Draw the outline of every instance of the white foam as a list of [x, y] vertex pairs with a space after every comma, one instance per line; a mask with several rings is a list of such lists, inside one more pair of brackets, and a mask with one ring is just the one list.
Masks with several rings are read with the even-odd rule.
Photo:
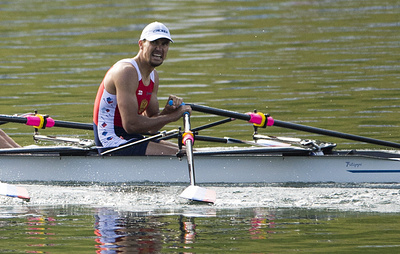
[[180, 197], [180, 194], [187, 186], [99, 186], [68, 186], [27, 184], [22, 186], [26, 188], [31, 196], [31, 201], [28, 203], [15, 198], [0, 197], [1, 206], [8, 206], [24, 210], [23, 207], [38, 206], [77, 205], [91, 207], [111, 207], [119, 210], [134, 211], [146, 211], [153, 212], [159, 209], [175, 211], [196, 209], [194, 210], [201, 213], [201, 209], [231, 209], [257, 207], [276, 208], [334, 209], [345, 211], [395, 213], [400, 212], [400, 189], [389, 185], [381, 186], [345, 187], [311, 187], [251, 186], [207, 186], [207, 188], [216, 191], [218, 200], [213, 204], [201, 205], [197, 203], [192, 203]]

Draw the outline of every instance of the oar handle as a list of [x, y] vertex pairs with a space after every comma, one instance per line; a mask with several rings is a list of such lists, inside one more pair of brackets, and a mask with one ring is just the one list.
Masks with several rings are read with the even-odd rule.
[[[168, 101], [168, 105], [173, 106], [173, 100], [172, 99]], [[183, 101], [180, 106], [179, 104], [179, 107], [183, 105], [185, 105], [185, 104]]]

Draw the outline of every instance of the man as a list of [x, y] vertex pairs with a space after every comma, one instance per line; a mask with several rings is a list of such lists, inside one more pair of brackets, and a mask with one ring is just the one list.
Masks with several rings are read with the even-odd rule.
[[[191, 112], [191, 107], [182, 105], [182, 99], [172, 95], [168, 99], [164, 109], [160, 113], [157, 95], [159, 87], [159, 78], [155, 67], [160, 66], [166, 58], [170, 42], [173, 42], [167, 27], [160, 22], [153, 22], [145, 27], [138, 42], [139, 51], [134, 58], [120, 60], [107, 72], [99, 88], [95, 102], [93, 119], [96, 144], [103, 147], [99, 152], [136, 140], [143, 139], [142, 133], [155, 133], [167, 124], [178, 120], [186, 111]], [[164, 141], [157, 142], [149, 142], [123, 149], [113, 154], [118, 155], [167, 155], [176, 154], [178, 148], [176, 144]], [[168, 103], [171, 99], [173, 101], [172, 106]]]

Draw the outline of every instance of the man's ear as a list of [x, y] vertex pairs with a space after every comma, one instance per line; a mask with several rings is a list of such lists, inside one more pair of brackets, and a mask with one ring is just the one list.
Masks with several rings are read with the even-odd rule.
[[138, 42], [139, 48], [141, 51], [143, 49], [143, 45], [144, 41], [143, 40], [139, 40]]

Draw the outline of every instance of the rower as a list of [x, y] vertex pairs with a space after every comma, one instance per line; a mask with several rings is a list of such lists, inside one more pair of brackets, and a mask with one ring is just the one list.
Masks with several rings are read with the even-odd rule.
[[[181, 118], [184, 112], [191, 112], [190, 106], [180, 106], [183, 100], [176, 96], [170, 95], [164, 108], [160, 112], [157, 94], [159, 87], [159, 77], [155, 68], [163, 63], [167, 55], [170, 43], [173, 42], [168, 28], [163, 24], [158, 22], [154, 22], [145, 27], [138, 42], [139, 51], [135, 57], [121, 60], [116, 63], [109, 69], [99, 87], [94, 106], [93, 117], [96, 144], [100, 147], [99, 151], [102, 155], [106, 151], [126, 144], [144, 139], [143, 133], [156, 133], [166, 125]], [[175, 155], [178, 151], [178, 145], [164, 140], [157, 142], [144, 142], [134, 146], [127, 147], [114, 152], [113, 155]], [[170, 100], [174, 101], [172, 105], [168, 104]]]

